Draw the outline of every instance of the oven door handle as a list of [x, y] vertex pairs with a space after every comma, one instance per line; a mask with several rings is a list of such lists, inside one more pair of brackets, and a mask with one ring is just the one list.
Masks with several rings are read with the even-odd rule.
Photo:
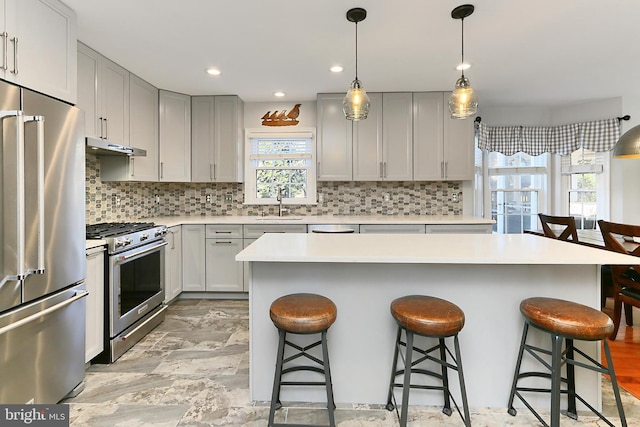
[[117, 260], [121, 262], [126, 261], [132, 258], [151, 252], [169, 244], [166, 241], [159, 244], [151, 247], [131, 254], [125, 255], [117, 256]]

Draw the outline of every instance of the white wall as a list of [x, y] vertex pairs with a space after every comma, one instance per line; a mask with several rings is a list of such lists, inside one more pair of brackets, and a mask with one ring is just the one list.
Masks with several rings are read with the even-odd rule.
[[317, 119], [316, 110], [316, 102], [278, 101], [280, 102], [266, 102], [244, 103], [244, 124], [245, 128], [276, 128], [274, 127], [263, 126], [261, 118], [268, 112], [281, 111], [283, 110], [290, 111], [296, 104], [301, 103], [299, 117], [297, 118], [300, 123], [294, 126], [280, 127], [281, 128], [292, 129], [306, 127], [316, 127]]
[[[611, 206], [611, 221], [625, 223], [640, 225], [640, 159], [614, 159], [612, 161], [612, 170], [611, 189], [612, 193]], [[623, 133], [635, 126], [640, 125], [640, 95], [625, 95], [622, 99], [622, 112], [631, 116], [631, 120], [622, 122], [622, 131]]]

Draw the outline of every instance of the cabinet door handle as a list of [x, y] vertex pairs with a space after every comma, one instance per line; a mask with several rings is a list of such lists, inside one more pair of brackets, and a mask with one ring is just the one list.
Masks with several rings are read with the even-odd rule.
[[132, 157], [130, 157], [131, 172], [130, 175], [132, 177], [136, 176], [135, 175], [134, 173], [135, 169], [135, 159]]
[[232, 242], [230, 241], [216, 241], [215, 244], [232, 244]]
[[213, 167], [213, 178], [215, 181], [216, 175], [216, 165], [214, 162]]
[[320, 178], [320, 164], [321, 164], [318, 160], [317, 165], [317, 178]]
[[160, 165], [160, 178], [163, 178], [163, 162], [161, 162]]
[[108, 139], [108, 122], [107, 118], [104, 118], [105, 128], [105, 139]]
[[8, 34], [6, 31], [1, 33], [1, 35], [3, 39], [3, 60], [2, 69], [6, 71], [8, 68], [8, 39]]
[[381, 178], [385, 177], [383, 175], [383, 162], [379, 162], [379, 174], [380, 178]]
[[441, 178], [444, 178], [444, 161], [441, 161]]
[[100, 139], [105, 139], [104, 132], [104, 119], [103, 117], [99, 117], [100, 127], [100, 136], [99, 134]]
[[233, 232], [229, 231], [216, 231], [213, 233], [218, 234], [230, 234]]
[[14, 37], [10, 39], [14, 44], [14, 69], [10, 72], [16, 75], [17, 75], [19, 71], [18, 70], [18, 37]]
[[210, 164], [210, 181], [213, 181], [214, 177], [213, 170], [213, 164]]
[[447, 178], [447, 170], [448, 162], [444, 161], [446, 162], [442, 162], [444, 163], [444, 178]]
[[386, 178], [387, 176], [387, 162], [383, 162], [383, 178]]

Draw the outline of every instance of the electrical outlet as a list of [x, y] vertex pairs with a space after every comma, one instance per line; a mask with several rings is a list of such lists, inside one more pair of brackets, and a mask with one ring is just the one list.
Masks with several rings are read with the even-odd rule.
[[155, 201], [155, 204], [160, 204], [160, 197], [157, 193], [154, 197]]
[[383, 193], [383, 200], [386, 202], [390, 202], [391, 199], [390, 194], [391, 193], [385, 192], [387, 193]]
[[323, 202], [324, 204], [324, 195], [322, 193], [318, 193], [318, 203], [322, 204]]
[[121, 203], [121, 199], [120, 196], [115, 196], [115, 205], [116, 207], [120, 207]]
[[455, 203], [459, 202], [459, 193], [455, 192], [453, 193], [452, 194], [451, 201]]
[[226, 193], [224, 197], [224, 201], [228, 203], [231, 203], [233, 201], [233, 197], [232, 193]]
[[211, 194], [207, 194], [206, 197], [206, 203], [210, 203], [212, 202], [212, 198]]

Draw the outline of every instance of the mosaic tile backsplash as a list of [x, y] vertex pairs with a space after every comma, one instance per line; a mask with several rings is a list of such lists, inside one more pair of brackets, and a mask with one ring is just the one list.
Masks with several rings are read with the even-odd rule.
[[[243, 185], [239, 183], [165, 183], [143, 182], [100, 182], [100, 160], [93, 154], [86, 154], [86, 220], [88, 224], [113, 221], [133, 221], [150, 217], [163, 216], [260, 215], [277, 215], [278, 206], [243, 205]], [[445, 214], [456, 215], [462, 213], [462, 197], [461, 182], [318, 182], [317, 193], [322, 195], [323, 202], [313, 206], [287, 206], [290, 215], [441, 215]], [[452, 193], [459, 193], [459, 202], [450, 201]], [[388, 195], [389, 201], [384, 200]]]

